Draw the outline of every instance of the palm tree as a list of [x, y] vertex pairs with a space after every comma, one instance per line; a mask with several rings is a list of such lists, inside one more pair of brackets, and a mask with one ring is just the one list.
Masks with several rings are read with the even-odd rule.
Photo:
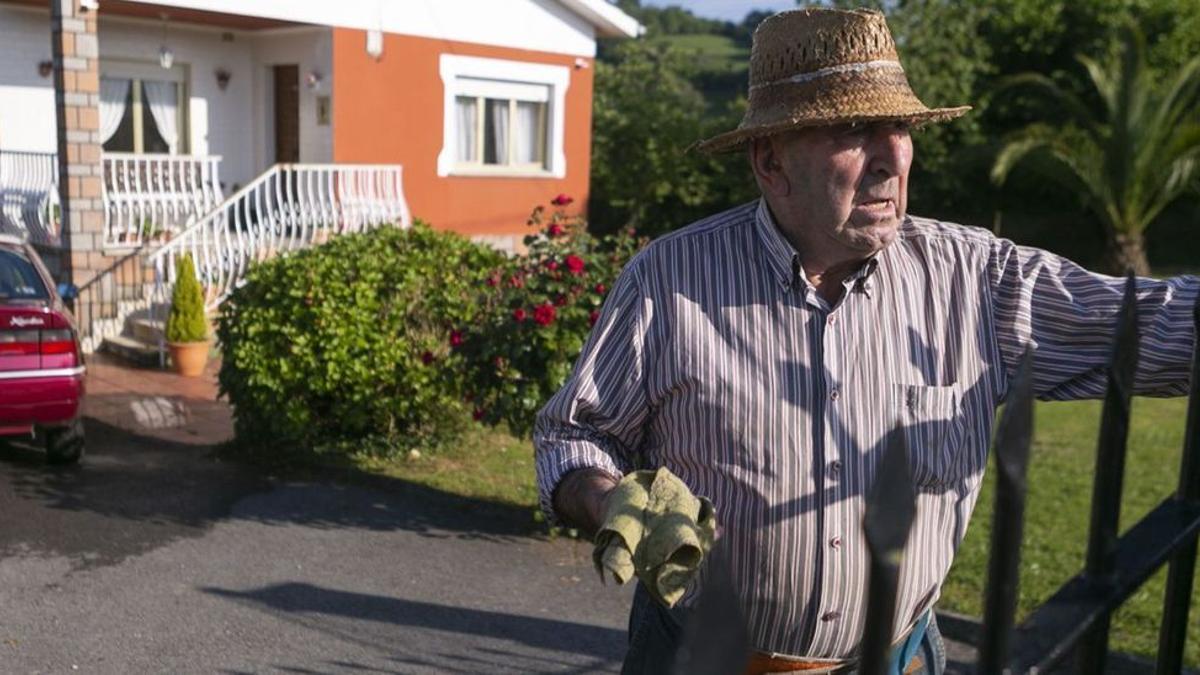
[[1030, 125], [1008, 140], [997, 156], [991, 172], [993, 183], [1000, 187], [1016, 165], [1022, 164], [1047, 179], [1082, 196], [1089, 210], [1099, 217], [1106, 234], [1106, 268], [1116, 274], [1131, 269], [1140, 276], [1151, 272], [1144, 250], [1144, 232], [1165, 207], [1197, 184], [1200, 155], [1200, 120], [1195, 111], [1200, 91], [1200, 55], [1188, 62], [1165, 88], [1155, 88], [1144, 62], [1144, 39], [1133, 25], [1123, 27], [1120, 46], [1108, 68], [1085, 56], [1078, 56], [1103, 104], [1098, 112], [1042, 74], [1028, 73], [1012, 77], [1003, 87], [1023, 85], [1036, 87], [1066, 109], [1071, 122], [1059, 129], [1043, 123]]

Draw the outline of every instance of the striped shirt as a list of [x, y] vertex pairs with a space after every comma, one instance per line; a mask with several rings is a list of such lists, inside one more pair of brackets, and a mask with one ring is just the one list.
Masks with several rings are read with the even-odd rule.
[[[899, 639], [934, 602], [966, 529], [981, 483], [995, 414], [1026, 345], [1035, 346], [1035, 390], [1042, 399], [1100, 398], [1124, 280], [1095, 274], [1049, 252], [1015, 245], [984, 230], [909, 216], [895, 241], [844, 281], [846, 291], [833, 307], [804, 278], [796, 254], [760, 200], [709, 218], [653, 242], [627, 265], [613, 289], [567, 383], [542, 409], [534, 432], [541, 506], [553, 520], [552, 491], [567, 471], [594, 466], [619, 476], [635, 468], [667, 466], [695, 491], [714, 502], [754, 647], [762, 651], [821, 658], [852, 658], [865, 625], [868, 553], [861, 530], [865, 501], [890, 428], [903, 423], [917, 495], [917, 514], [900, 574], [895, 639]], [[1144, 396], [1185, 394], [1193, 338], [1192, 313], [1200, 279], [1182, 278], [1138, 281], [1141, 354], [1135, 389]], [[682, 602], [692, 604], [704, 579], [700, 574]]]

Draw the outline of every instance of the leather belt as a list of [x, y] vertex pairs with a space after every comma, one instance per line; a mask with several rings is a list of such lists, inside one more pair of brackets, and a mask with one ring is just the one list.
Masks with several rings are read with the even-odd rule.
[[[754, 652], [751, 656], [744, 675], [771, 675], [804, 672], [814, 675], [833, 675], [853, 673], [857, 666], [856, 662], [837, 663], [828, 661], [801, 660], [781, 657], [761, 652]], [[915, 655], [904, 670], [905, 675], [912, 675], [922, 671], [924, 664], [920, 655]]]

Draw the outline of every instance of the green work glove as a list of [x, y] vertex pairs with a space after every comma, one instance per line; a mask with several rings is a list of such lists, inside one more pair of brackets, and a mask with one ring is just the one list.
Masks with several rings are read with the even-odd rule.
[[654, 471], [638, 471], [625, 476], [609, 498], [603, 523], [596, 536], [593, 559], [602, 581], [606, 580], [606, 569], [617, 583], [623, 584], [636, 575], [654, 598], [670, 608], [682, 597], [687, 584], [695, 574], [704, 556], [711, 549], [716, 527], [715, 510], [709, 499], [696, 497], [681, 480], [664, 467]]

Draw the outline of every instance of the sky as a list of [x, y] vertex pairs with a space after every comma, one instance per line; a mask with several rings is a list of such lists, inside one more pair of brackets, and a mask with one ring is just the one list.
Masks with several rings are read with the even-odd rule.
[[759, 9], [776, 11], [796, 7], [796, 0], [642, 0], [642, 6], [648, 6], [665, 7], [674, 5], [683, 7], [690, 10], [698, 16], [738, 22], [750, 11]]

